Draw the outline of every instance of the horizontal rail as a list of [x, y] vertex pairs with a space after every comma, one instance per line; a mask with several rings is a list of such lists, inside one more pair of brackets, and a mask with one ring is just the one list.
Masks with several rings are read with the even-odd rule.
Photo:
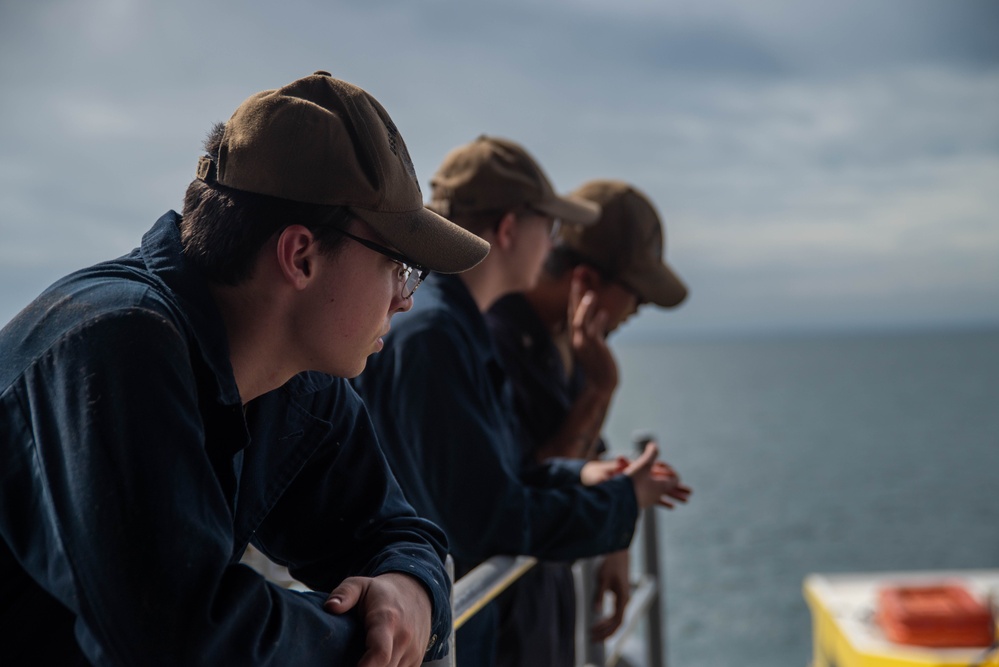
[[[646, 509], [640, 518], [641, 528], [636, 535], [642, 558], [643, 572], [632, 584], [632, 595], [626, 608], [621, 627], [603, 643], [590, 641], [589, 630], [595, 620], [595, 612], [591, 604], [577, 604], [576, 639], [576, 665], [612, 667], [622, 658], [626, 641], [633, 635], [639, 622], [646, 619], [648, 626], [645, 664], [649, 667], [665, 667], [665, 616], [663, 612], [665, 581], [660, 570], [656, 513]], [[452, 585], [453, 625], [455, 632], [479, 611], [537, 563], [536, 558], [524, 556], [495, 556], [482, 563]], [[581, 560], [573, 567], [577, 600], [593, 599], [596, 558]], [[647, 443], [656, 441], [652, 434], [636, 433], [633, 437], [633, 444], [641, 451]], [[455, 633], [451, 634], [449, 655], [439, 663], [451, 667], [456, 664]], [[453, 560], [448, 556], [449, 575], [453, 578]]]
[[[632, 584], [632, 593], [620, 628], [604, 642], [589, 642], [589, 629], [595, 619], [595, 612], [590, 604], [579, 604], [576, 628], [577, 664], [614, 666], [621, 659], [625, 643], [644, 616], [649, 622], [647, 661], [648, 667], [665, 667], [664, 643], [665, 625], [660, 603], [665, 584], [660, 574], [656, 519], [653, 511], [643, 511], [642, 528], [636, 535], [641, 544], [645, 572]], [[452, 600], [453, 631], [449, 639], [450, 649], [446, 657], [428, 664], [451, 667], [455, 664], [455, 632], [484, 607], [538, 563], [536, 558], [527, 556], [494, 556], [474, 568], [452, 585]], [[271, 562], [264, 555], [249, 547], [241, 560], [280, 586], [297, 590], [309, 590], [291, 577], [286, 569]], [[577, 600], [592, 599], [596, 558], [580, 560], [573, 568], [577, 586]], [[449, 577], [454, 581], [454, 559], [448, 554], [446, 564]], [[652, 437], [635, 437], [635, 444], [641, 447]]]
[[657, 582], [653, 576], [643, 574], [634, 584], [631, 598], [628, 603], [621, 626], [605, 641], [606, 663], [609, 667], [615, 666], [622, 656], [626, 641], [635, 629], [637, 625], [658, 600]]
[[526, 556], [495, 556], [482, 563], [455, 582], [453, 595], [454, 599], [453, 606], [454, 630], [459, 629], [471, 617], [523, 575], [538, 562], [535, 558]]

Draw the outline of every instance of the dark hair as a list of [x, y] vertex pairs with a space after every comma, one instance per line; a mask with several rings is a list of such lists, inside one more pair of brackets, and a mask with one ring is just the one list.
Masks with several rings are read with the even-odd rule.
[[559, 278], [579, 265], [584, 264], [590, 266], [600, 274], [605, 277], [605, 272], [579, 253], [567, 245], [563, 244], [559, 244], [554, 246], [550, 251], [543, 266], [544, 272], [553, 278]]
[[511, 212], [519, 219], [535, 214], [530, 208], [521, 206], [502, 209], [493, 209], [465, 212], [457, 212], [451, 211], [449, 215], [444, 216], [454, 223], [468, 231], [480, 237], [488, 231], [496, 232], [505, 216]]
[[[340, 230], [350, 218], [349, 210], [344, 207], [303, 203], [265, 195], [228, 188], [217, 183], [195, 179], [187, 188], [180, 227], [184, 256], [213, 282], [226, 285], [236, 285], [252, 276], [253, 267], [261, 247], [274, 235], [290, 225], [299, 224], [311, 230], [317, 239], [321, 252], [334, 254], [344, 240]], [[204, 146], [206, 153], [216, 159], [225, 125], [217, 122], [208, 134]]]

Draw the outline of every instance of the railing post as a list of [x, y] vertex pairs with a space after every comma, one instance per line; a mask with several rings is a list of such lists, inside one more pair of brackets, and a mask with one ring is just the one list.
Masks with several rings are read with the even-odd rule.
[[[664, 573], [660, 568], [657, 527], [657, 514], [652, 507], [642, 512], [642, 535], [643, 571], [656, 583], [654, 597], [649, 609], [648, 624], [647, 664], [651, 667], [666, 667], [665, 637], [666, 633], [665, 595], [666, 585]], [[631, 437], [639, 453], [643, 451], [648, 443], [657, 441], [653, 433], [637, 432]]]
[[605, 646], [603, 642], [595, 642], [591, 640], [590, 630], [596, 619], [594, 600], [596, 589], [596, 568], [597, 558], [588, 558], [577, 562], [572, 569], [577, 595], [576, 608], [575, 655], [575, 667], [599, 666], [603, 667], [606, 663], [606, 657]]
[[[630, 603], [621, 628], [605, 642], [591, 642], [589, 631], [596, 619], [595, 599], [597, 558], [579, 560], [572, 568], [577, 592], [576, 634], [575, 641], [576, 667], [606, 667], [610, 652], [610, 660], [615, 663], [622, 655], [623, 643], [631, 634], [643, 613], [647, 613], [648, 629], [646, 667], [666, 667], [665, 577], [660, 565], [657, 525], [657, 512], [643, 510], [640, 517], [639, 536], [643, 574], [633, 585], [634, 595]], [[536, 559], [531, 557], [496, 556], [483, 562], [455, 583], [453, 560], [449, 555], [446, 564], [448, 575], [452, 582], [451, 601], [456, 629], [536, 563]], [[456, 663], [456, 641], [452, 631], [448, 656], [431, 664], [441, 667], [454, 667]], [[655, 435], [637, 432], [632, 439], [641, 453], [647, 444], [656, 440]]]

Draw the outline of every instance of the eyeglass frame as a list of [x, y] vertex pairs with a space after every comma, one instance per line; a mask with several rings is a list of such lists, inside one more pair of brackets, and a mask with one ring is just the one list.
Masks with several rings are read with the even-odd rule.
[[[407, 299], [411, 297], [429, 274], [430, 270], [414, 263], [409, 259], [401, 254], [373, 241], [354, 235], [342, 229], [337, 229], [340, 233], [367, 248], [389, 258], [400, 265], [405, 273], [405, 280], [402, 281], [403, 299]], [[416, 275], [416, 282], [407, 292], [407, 288], [413, 275]]]
[[539, 210], [529, 205], [525, 205], [524, 210], [538, 216], [551, 219], [552, 221], [552, 227], [550, 231], [549, 236], [552, 241], [556, 240], [562, 225], [562, 221], [561, 218]]

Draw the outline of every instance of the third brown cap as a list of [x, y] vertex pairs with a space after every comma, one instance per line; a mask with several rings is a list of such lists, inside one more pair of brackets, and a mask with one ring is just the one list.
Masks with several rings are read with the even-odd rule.
[[577, 197], [558, 195], [538, 163], [522, 146], [510, 140], [482, 135], [473, 141], [454, 149], [447, 155], [431, 180], [432, 192], [428, 207], [445, 217], [494, 212], [499, 214], [522, 207], [529, 207], [573, 225], [586, 225], [595, 222], [599, 214], [599, 208], [591, 202]]
[[596, 224], [583, 228], [564, 227], [558, 242], [571, 248], [588, 263], [634, 290], [643, 300], [664, 307], [675, 307], [687, 297], [687, 289], [683, 282], [664, 261], [664, 228], [652, 204], [646, 196], [627, 183], [613, 180], [595, 180], [586, 183], [572, 193], [576, 197], [592, 201], [601, 207], [601, 215]]

